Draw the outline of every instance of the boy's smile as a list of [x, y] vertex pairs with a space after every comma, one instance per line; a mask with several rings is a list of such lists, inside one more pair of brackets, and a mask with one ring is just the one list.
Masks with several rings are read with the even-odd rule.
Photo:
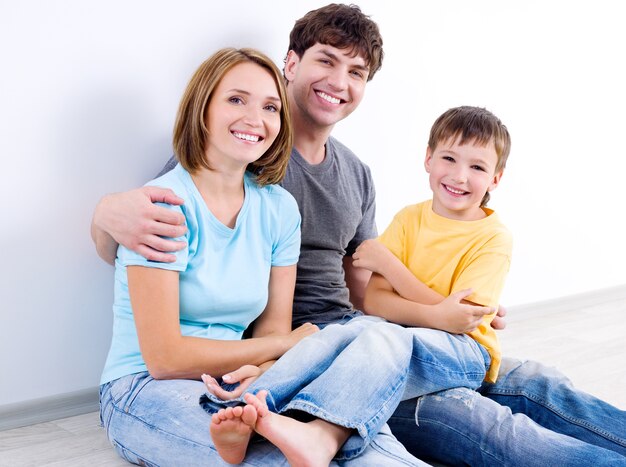
[[486, 217], [480, 206], [486, 192], [495, 189], [499, 182], [502, 172], [495, 173], [498, 157], [492, 140], [484, 147], [471, 142], [460, 145], [458, 139], [438, 143], [434, 151], [428, 148], [425, 163], [426, 170], [430, 175], [429, 179], [431, 188], [433, 192], [433, 208], [434, 212], [444, 217], [460, 220], [476, 220]]

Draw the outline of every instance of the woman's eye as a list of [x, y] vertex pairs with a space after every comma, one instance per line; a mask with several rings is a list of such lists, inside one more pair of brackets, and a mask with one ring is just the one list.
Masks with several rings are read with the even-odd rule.
[[242, 99], [239, 97], [234, 96], [230, 98], [229, 97], [229, 102], [233, 103], [234, 104], [239, 104], [243, 103]]
[[271, 112], [277, 112], [279, 111], [278, 107], [272, 104], [270, 104], [266, 106], [265, 109], [270, 111]]

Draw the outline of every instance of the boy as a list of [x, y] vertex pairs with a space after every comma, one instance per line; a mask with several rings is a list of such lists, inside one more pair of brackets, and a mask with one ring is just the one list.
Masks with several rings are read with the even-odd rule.
[[378, 248], [375, 240], [367, 241], [358, 248], [354, 256], [354, 266], [368, 268], [375, 272], [366, 289], [364, 312], [381, 316], [390, 321], [410, 326], [434, 328], [454, 333], [467, 333], [488, 350], [491, 360], [487, 380], [495, 383], [500, 365], [500, 347], [494, 330], [489, 324], [494, 315], [469, 314], [466, 309], [452, 309], [445, 301], [437, 305], [423, 305], [417, 290], [423, 290], [424, 284], [444, 297], [460, 291], [466, 302], [496, 308], [510, 262], [512, 243], [511, 236], [493, 211], [486, 207], [490, 192], [499, 184], [510, 150], [510, 137], [506, 128], [497, 117], [487, 110], [475, 107], [459, 107], [448, 110], [437, 119], [431, 130], [424, 167], [430, 176], [432, 199], [419, 204], [406, 207], [396, 215], [390, 226], [378, 239], [399, 261], [395, 261]]

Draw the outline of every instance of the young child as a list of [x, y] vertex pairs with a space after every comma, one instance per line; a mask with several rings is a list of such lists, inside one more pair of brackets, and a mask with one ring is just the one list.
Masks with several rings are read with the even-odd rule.
[[485, 380], [495, 382], [500, 364], [501, 353], [496, 333], [490, 325], [494, 315], [454, 304], [471, 303], [496, 309], [510, 262], [513, 238], [493, 210], [486, 208], [491, 192], [500, 182], [510, 150], [510, 137], [506, 128], [496, 116], [482, 108], [465, 106], [448, 110], [435, 121], [430, 133], [425, 163], [433, 195], [432, 199], [403, 209], [394, 218], [391, 224], [377, 240], [368, 240], [360, 245], [353, 256], [354, 266], [366, 268], [374, 272], [366, 290], [364, 311], [407, 326], [432, 328], [459, 334], [467, 333], [488, 351], [492, 360]]

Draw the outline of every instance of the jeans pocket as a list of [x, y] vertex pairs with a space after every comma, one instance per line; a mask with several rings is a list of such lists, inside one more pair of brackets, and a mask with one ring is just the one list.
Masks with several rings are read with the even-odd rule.
[[110, 387], [110, 397], [114, 406], [119, 409], [128, 412], [132, 403], [146, 385], [154, 379], [146, 372], [142, 372], [119, 378], [109, 383]]

